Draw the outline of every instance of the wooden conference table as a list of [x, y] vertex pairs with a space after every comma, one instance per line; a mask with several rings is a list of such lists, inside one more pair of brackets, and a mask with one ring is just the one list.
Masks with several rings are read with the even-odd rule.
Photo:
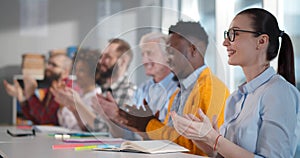
[[116, 158], [153, 158], [161, 157], [166, 158], [201, 158], [201, 156], [183, 153], [178, 153], [156, 154], [143, 154], [139, 153], [119, 152], [97, 151], [92, 151], [88, 150], [82, 151], [74, 151], [74, 149], [63, 149], [53, 150], [51, 145], [63, 143], [61, 141], [47, 135], [43, 133], [37, 133], [36, 136], [17, 137], [13, 137], [7, 134], [7, 129], [12, 130], [16, 130], [16, 127], [12, 126], [0, 126], [0, 154], [2, 157], [15, 158], [29, 157], [32, 158], [42, 158], [40, 157], [47, 158], [84, 158], [82, 157], [91, 158], [95, 157]]

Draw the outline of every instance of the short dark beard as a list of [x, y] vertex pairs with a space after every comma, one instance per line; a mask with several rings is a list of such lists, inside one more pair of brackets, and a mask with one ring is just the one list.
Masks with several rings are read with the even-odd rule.
[[59, 74], [53, 74], [49, 76], [45, 76], [44, 80], [42, 82], [43, 88], [45, 86], [46, 87], [50, 87], [51, 86], [53, 81], [58, 81], [61, 77], [61, 73]]
[[117, 64], [115, 64], [109, 68], [106, 72], [100, 72], [101, 76], [101, 77], [106, 78], [111, 78], [113, 76], [113, 72], [117, 72], [119, 68]]

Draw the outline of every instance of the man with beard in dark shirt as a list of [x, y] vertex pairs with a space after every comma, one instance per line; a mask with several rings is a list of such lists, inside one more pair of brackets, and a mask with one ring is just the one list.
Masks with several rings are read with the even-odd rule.
[[46, 84], [46, 88], [39, 88], [39, 96], [35, 95], [35, 91], [38, 87], [38, 82], [31, 76], [24, 74], [23, 78], [24, 84], [24, 89], [20, 86], [17, 80], [14, 80], [14, 84], [9, 84], [6, 80], [2, 81], [7, 92], [10, 96], [16, 97], [19, 102], [21, 106], [22, 112], [25, 117], [30, 120], [35, 124], [49, 124], [58, 125], [57, 111], [59, 108], [59, 104], [55, 101], [53, 96], [49, 90], [49, 87], [54, 86], [62, 86], [75, 87], [72, 81], [68, 78], [70, 73], [72, 64], [72, 60], [64, 54], [55, 54], [50, 57], [45, 70], [45, 78], [42, 84]]

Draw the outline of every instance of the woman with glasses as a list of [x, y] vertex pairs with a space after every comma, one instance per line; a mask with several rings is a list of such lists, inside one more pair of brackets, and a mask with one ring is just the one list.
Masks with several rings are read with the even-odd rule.
[[[237, 90], [231, 94], [227, 101], [225, 112], [225, 120], [219, 131], [214, 125], [203, 112], [199, 110], [200, 119], [192, 115], [186, 115], [182, 117], [173, 112], [171, 114], [174, 124], [175, 129], [181, 134], [188, 138], [192, 139], [197, 145], [201, 149], [209, 155], [216, 155], [222, 157], [273, 157], [294, 157], [296, 149], [299, 132], [299, 119], [300, 94], [295, 85], [295, 79], [293, 49], [291, 41], [288, 35], [283, 31], [279, 29], [276, 18], [270, 13], [263, 9], [251, 8], [238, 13], [232, 21], [229, 30], [224, 32], [225, 38], [223, 45], [227, 48], [229, 64], [241, 66], [246, 78], [246, 82], [239, 86]], [[278, 73], [270, 65], [270, 61], [275, 58], [279, 53], [278, 62]], [[281, 44], [278, 40], [281, 39]]]

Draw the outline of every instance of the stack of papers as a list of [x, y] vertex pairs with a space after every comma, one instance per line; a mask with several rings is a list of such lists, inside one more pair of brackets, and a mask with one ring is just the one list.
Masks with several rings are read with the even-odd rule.
[[63, 127], [57, 126], [40, 125], [36, 125], [32, 128], [37, 132], [47, 133], [48, 134], [55, 137], [56, 138], [63, 138], [80, 137], [108, 137], [109, 135], [109, 133], [107, 132], [86, 132], [71, 130]]
[[35, 125], [34, 127], [33, 125], [33, 129], [37, 132], [50, 133], [66, 133], [71, 132], [71, 130], [63, 127], [58, 126], [42, 125]]

